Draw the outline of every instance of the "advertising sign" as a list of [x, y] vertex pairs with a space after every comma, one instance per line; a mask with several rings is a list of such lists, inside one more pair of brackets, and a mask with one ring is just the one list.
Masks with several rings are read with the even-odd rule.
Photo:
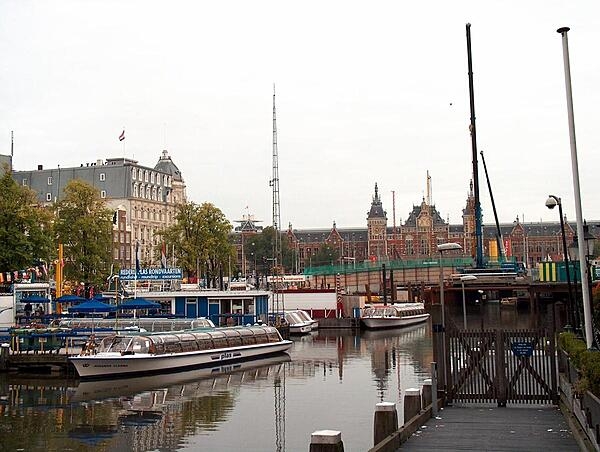
[[138, 270], [136, 275], [136, 269], [122, 269], [119, 273], [119, 277], [121, 281], [132, 281], [137, 280], [141, 281], [158, 280], [179, 280], [183, 279], [182, 268], [144, 268]]

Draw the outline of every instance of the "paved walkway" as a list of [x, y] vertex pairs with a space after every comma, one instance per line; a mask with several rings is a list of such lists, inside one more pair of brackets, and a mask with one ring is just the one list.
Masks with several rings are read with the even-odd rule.
[[403, 444], [401, 450], [418, 451], [540, 451], [548, 452], [565, 451], [578, 451], [579, 448], [563, 416], [558, 407], [543, 407], [539, 408], [529, 407], [518, 408], [476, 407], [452, 406], [441, 410], [436, 418], [432, 418]]

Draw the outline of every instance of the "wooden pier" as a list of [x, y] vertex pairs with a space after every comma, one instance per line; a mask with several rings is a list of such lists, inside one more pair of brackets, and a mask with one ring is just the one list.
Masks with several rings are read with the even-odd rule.
[[441, 410], [437, 416], [430, 419], [403, 444], [401, 450], [416, 451], [513, 451], [576, 451], [580, 449], [578, 444], [563, 415], [558, 407], [520, 407], [516, 408], [494, 407], [453, 406]]

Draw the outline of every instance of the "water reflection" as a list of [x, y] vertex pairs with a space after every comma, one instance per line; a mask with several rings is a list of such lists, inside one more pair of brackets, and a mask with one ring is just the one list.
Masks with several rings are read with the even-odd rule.
[[417, 386], [426, 378], [432, 357], [429, 325], [425, 324], [405, 329], [357, 333], [349, 330], [324, 330], [295, 339], [291, 353], [222, 367], [154, 376], [93, 382], [41, 377], [34, 378], [0, 373], [0, 430], [6, 450], [92, 450], [96, 451], [197, 450], [293, 451], [307, 449], [312, 431], [323, 429], [341, 430], [346, 451], [365, 450], [372, 446], [372, 420], [375, 404], [383, 400], [397, 402], [401, 413], [402, 392], [407, 388]]

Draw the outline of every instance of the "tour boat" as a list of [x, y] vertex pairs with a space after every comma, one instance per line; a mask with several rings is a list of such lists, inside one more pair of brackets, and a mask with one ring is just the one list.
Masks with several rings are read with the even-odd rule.
[[365, 308], [361, 317], [361, 320], [365, 327], [374, 329], [381, 328], [394, 328], [407, 326], [423, 322], [429, 318], [429, 314], [425, 311], [423, 303], [397, 303], [392, 305], [387, 305]]
[[292, 342], [283, 339], [275, 327], [263, 326], [221, 328], [198, 331], [192, 330], [149, 334], [117, 334], [105, 337], [96, 348], [91, 340], [90, 345], [84, 349], [80, 355], [69, 358], [82, 379], [116, 377], [138, 374], [169, 372], [207, 366], [214, 366], [236, 361], [261, 357], [284, 352], [290, 349]]
[[290, 330], [290, 334], [306, 334], [318, 328], [318, 322], [312, 319], [308, 313], [302, 310], [294, 310], [292, 311], [285, 311], [284, 315], [285, 319], [289, 326]]

